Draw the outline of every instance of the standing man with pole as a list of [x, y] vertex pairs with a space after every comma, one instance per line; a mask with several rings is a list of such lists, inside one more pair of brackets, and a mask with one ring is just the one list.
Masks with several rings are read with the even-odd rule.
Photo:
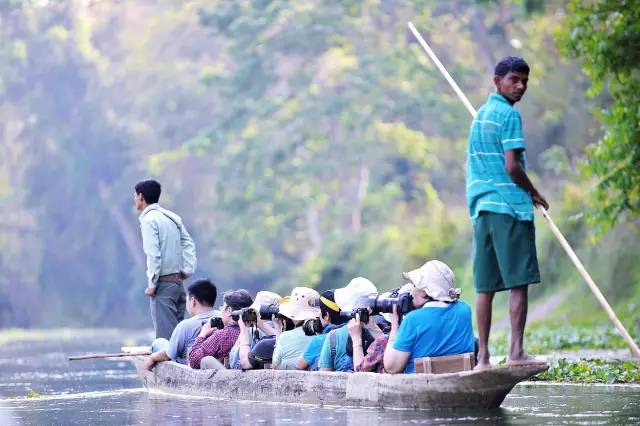
[[[561, 245], [574, 265], [612, 321], [615, 327], [627, 343], [635, 357], [640, 361], [640, 349], [629, 333], [621, 322], [592, 278], [564, 236], [555, 224], [547, 211], [546, 204], [536, 203], [534, 202], [544, 217], [550, 229]], [[476, 118], [476, 111], [457, 84], [440, 61], [435, 53], [430, 47], [412, 23], [408, 21], [408, 26], [410, 30], [416, 38], [423, 49], [428, 55], [453, 89], [468, 110], [472, 117]], [[491, 316], [489, 314], [489, 329]], [[486, 340], [485, 338], [485, 348], [487, 347]], [[485, 357], [488, 359], [488, 352]], [[483, 366], [488, 366], [488, 363]]]
[[474, 230], [473, 261], [474, 286], [477, 292], [477, 323], [479, 335], [479, 349], [477, 363], [479, 369], [490, 367], [488, 344], [491, 322], [493, 297], [497, 291], [510, 290], [511, 343], [508, 363], [514, 365], [545, 361], [528, 356], [523, 349], [523, 338], [527, 315], [529, 285], [540, 282], [540, 277], [535, 243], [534, 204], [548, 210], [548, 203], [532, 184], [525, 171], [525, 144], [520, 115], [513, 105], [521, 100], [527, 89], [529, 66], [521, 57], [507, 57], [496, 64], [494, 79], [496, 90], [478, 111], [471, 125], [468, 144], [466, 185], [467, 199]]
[[150, 309], [156, 337], [170, 339], [173, 331], [177, 324], [184, 319], [186, 300], [185, 292], [181, 283], [196, 270], [196, 254], [195, 245], [180, 217], [176, 214], [159, 206], [158, 202], [161, 192], [161, 185], [156, 180], [145, 180], [136, 184], [134, 200], [137, 211], [141, 212], [139, 219], [142, 236], [143, 249], [147, 258], [147, 287], [144, 293], [150, 297]]

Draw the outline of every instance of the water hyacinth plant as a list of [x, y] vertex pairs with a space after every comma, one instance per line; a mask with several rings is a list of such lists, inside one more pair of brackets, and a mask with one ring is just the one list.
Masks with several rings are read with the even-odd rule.
[[577, 382], [582, 383], [606, 383], [610, 384], [619, 383], [640, 383], [640, 365], [632, 361], [608, 361], [596, 359], [588, 359], [576, 361], [570, 361], [564, 358], [562, 358], [552, 364], [548, 370], [536, 376], [531, 380], [541, 381]]

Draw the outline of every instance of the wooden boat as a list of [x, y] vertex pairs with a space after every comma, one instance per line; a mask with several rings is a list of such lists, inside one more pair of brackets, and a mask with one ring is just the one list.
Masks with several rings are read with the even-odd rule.
[[145, 356], [131, 357], [143, 385], [149, 390], [194, 396], [203, 396], [225, 400], [253, 401], [318, 405], [418, 409], [461, 408], [498, 408], [507, 395], [517, 383], [523, 381], [548, 368], [546, 364], [522, 366], [499, 366], [486, 370], [441, 374], [402, 374], [396, 375], [368, 373], [318, 372], [272, 370], [268, 369], [247, 371], [229, 370], [197, 370], [171, 361], [159, 363], [152, 372], [145, 370]]

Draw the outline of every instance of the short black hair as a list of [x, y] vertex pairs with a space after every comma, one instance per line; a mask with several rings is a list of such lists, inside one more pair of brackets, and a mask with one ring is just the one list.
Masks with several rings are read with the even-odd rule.
[[247, 290], [243, 289], [236, 290], [228, 291], [223, 294], [223, 302], [233, 310], [237, 310], [242, 308], [249, 307], [253, 303], [253, 299]]
[[217, 296], [217, 289], [214, 283], [207, 279], [198, 279], [188, 286], [187, 291], [188, 296], [192, 296], [201, 304], [206, 306], [213, 307], [215, 303]]
[[154, 180], [144, 180], [139, 182], [135, 186], [135, 192], [142, 195], [145, 201], [149, 204], [153, 204], [158, 202], [161, 194], [161, 184]]
[[324, 318], [328, 313], [331, 323], [336, 324], [340, 321], [340, 310], [338, 307], [338, 311], [336, 311], [324, 303], [323, 299], [326, 299], [335, 304], [334, 290], [328, 290], [322, 293], [321, 292], [320, 302], [320, 306], [321, 316]]
[[530, 70], [529, 65], [520, 57], [510, 56], [504, 58], [496, 65], [495, 70], [495, 75], [503, 77], [507, 75], [510, 71], [521, 72], [519, 73], [529, 74]]

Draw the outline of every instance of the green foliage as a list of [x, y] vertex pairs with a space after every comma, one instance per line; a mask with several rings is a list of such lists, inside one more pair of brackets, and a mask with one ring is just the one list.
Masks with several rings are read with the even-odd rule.
[[601, 95], [604, 107], [598, 114], [604, 125], [603, 137], [587, 150], [587, 161], [584, 168], [585, 177], [598, 179], [593, 194], [594, 207], [591, 211], [591, 217], [605, 232], [625, 213], [632, 218], [640, 215], [640, 21], [640, 10], [636, 2], [619, 0], [598, 0], [588, 1], [572, 0], [569, 5], [566, 26], [560, 36], [560, 42], [567, 56], [579, 59], [585, 72], [593, 80], [589, 91], [592, 96]]
[[562, 358], [552, 364], [548, 370], [537, 375], [531, 380], [585, 383], [606, 383], [610, 384], [619, 383], [640, 383], [640, 366], [637, 362], [627, 361], [607, 361], [596, 359], [589, 359], [573, 361]]
[[[557, 351], [565, 351], [589, 349], [607, 349], [626, 348], [627, 344], [611, 325], [588, 326], [573, 326], [569, 325], [553, 326], [546, 324], [527, 328], [525, 332], [525, 342], [526, 350], [533, 354], [548, 354]], [[496, 332], [491, 335], [490, 348], [496, 355], [508, 354], [509, 342], [509, 334], [505, 332]]]
[[[200, 275], [211, 276], [222, 290], [239, 287], [287, 292], [295, 285], [310, 285], [322, 289], [342, 286], [355, 276], [367, 276], [384, 291], [398, 284], [401, 273], [436, 257], [452, 265], [466, 300], [472, 300], [470, 261], [471, 229], [463, 197], [468, 113], [408, 32], [405, 23], [413, 20], [477, 107], [492, 89], [491, 74], [495, 61], [506, 54], [522, 54], [533, 65], [529, 91], [521, 106], [528, 141], [527, 152], [532, 177], [553, 203], [552, 212], [569, 239], [585, 254], [614, 301], [624, 308], [640, 298], [634, 287], [640, 272], [629, 260], [638, 255], [632, 243], [636, 231], [632, 223], [616, 230], [595, 249], [587, 244], [591, 236], [582, 216], [588, 185], [574, 172], [586, 145], [599, 137], [590, 109], [597, 101], [584, 98], [586, 80], [574, 63], [559, 60], [552, 36], [563, 22], [556, 12], [535, 7], [540, 2], [398, 1], [187, 1], [84, 2], [74, 1], [25, 2], [0, 0], [0, 215], [0, 326], [149, 326], [147, 300], [144, 295], [144, 265], [136, 216], [131, 207], [132, 185], [149, 174], [163, 182], [162, 204], [180, 214], [197, 242]], [[545, 283], [531, 290], [534, 302], [561, 291], [591, 307], [570, 263], [546, 228], [538, 225], [540, 257]], [[566, 303], [561, 310], [577, 319], [576, 303]], [[24, 309], [36, 300], [46, 300], [46, 310]]]

